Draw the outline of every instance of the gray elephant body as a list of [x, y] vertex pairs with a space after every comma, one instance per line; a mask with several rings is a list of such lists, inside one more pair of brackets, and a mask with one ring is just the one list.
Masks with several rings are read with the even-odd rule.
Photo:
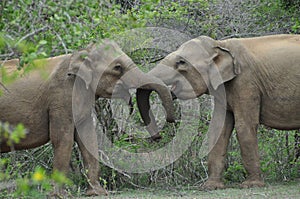
[[[29, 74], [16, 80], [14, 83], [6, 86], [7, 91], [3, 89], [3, 94], [0, 98], [0, 104], [1, 108], [0, 115], [0, 121], [8, 121], [12, 125], [16, 125], [21, 122], [28, 128], [29, 132], [21, 142], [12, 146], [8, 146], [5, 139], [2, 138], [0, 148], [1, 146], [1, 152], [8, 152], [12, 150], [28, 149], [43, 145], [50, 140], [49, 125], [49, 118], [48, 111], [53, 109], [51, 103], [52, 97], [58, 99], [59, 94], [51, 89], [50, 84], [54, 84], [49, 80], [58, 75], [62, 80], [63, 76], [56, 73], [59, 65], [57, 65], [50, 64], [47, 68], [50, 73], [46, 74], [50, 77], [42, 77], [42, 71], [38, 70], [34, 70]], [[63, 88], [72, 93], [72, 86], [70, 82], [69, 88]], [[67, 101], [72, 102], [70, 94], [66, 95]], [[63, 70], [66, 72], [68, 65], [63, 65]], [[69, 59], [70, 56], [65, 56], [61, 61], [64, 59]], [[62, 85], [59, 87], [66, 87], [66, 85]], [[52, 69], [54, 74], [50, 74]], [[69, 107], [72, 104], [68, 104]]]
[[[225, 187], [222, 181], [222, 176], [227, 146], [234, 127], [236, 129], [244, 165], [249, 175], [247, 179], [242, 185], [243, 187], [260, 186], [264, 185], [261, 175], [258, 150], [257, 131], [259, 123], [273, 128], [287, 130], [300, 129], [300, 35], [274, 35], [253, 38], [231, 39], [219, 41], [203, 36], [189, 41], [184, 44], [176, 51], [170, 54], [148, 73], [161, 79], [168, 85], [172, 85], [172, 90], [179, 99], [191, 99], [207, 93], [215, 96], [215, 109], [225, 109], [225, 123], [219, 134], [219, 138], [208, 155], [209, 178], [205, 184], [206, 188], [212, 189]], [[214, 110], [213, 118], [220, 118]], [[221, 91], [225, 91], [226, 97], [222, 97]]]
[[[0, 140], [0, 153], [16, 150], [28, 149], [40, 146], [50, 141], [53, 145], [54, 151], [54, 158], [53, 167], [63, 173], [67, 173], [71, 156], [71, 151], [75, 139], [78, 144], [84, 159], [85, 168], [89, 169], [88, 174], [91, 186], [87, 192], [88, 195], [101, 194], [107, 193], [99, 184], [97, 175], [99, 167], [97, 157], [89, 151], [85, 147], [80, 140], [78, 133], [75, 129], [72, 112], [72, 93], [74, 85], [74, 79], [67, 77], [71, 55], [65, 55], [64, 57], [52, 58], [40, 64], [45, 65], [45, 67], [38, 68], [23, 76], [10, 84], [6, 85], [0, 98], [0, 121], [7, 122], [13, 126], [22, 123], [25, 127], [27, 132], [25, 137], [19, 143], [15, 143], [8, 145], [7, 139], [3, 137]], [[96, 136], [95, 132], [91, 131], [86, 133], [95, 138]], [[97, 142], [91, 141], [91, 147], [97, 148]], [[59, 192], [55, 194], [60, 194], [60, 190]]]
[[140, 86], [152, 90], [156, 90], [166, 105], [172, 109], [171, 95], [167, 88], [161, 81], [141, 72], [127, 55], [123, 53], [116, 43], [109, 41], [103, 41], [101, 44], [93, 45], [84, 50], [77, 52], [72, 55], [66, 55], [54, 65], [50, 63], [46, 63], [46, 67], [39, 67], [10, 84], [5, 86], [0, 97], [0, 122], [9, 122], [11, 126], [22, 122], [28, 131], [25, 138], [11, 146], [7, 145], [7, 140], [3, 136], [0, 140], [0, 153], [15, 150], [27, 149], [43, 145], [50, 140], [54, 149], [54, 157], [53, 168], [62, 172], [67, 173], [71, 156], [71, 152], [74, 140], [78, 143], [83, 159], [85, 167], [88, 171], [88, 175], [90, 187], [87, 191], [87, 195], [99, 195], [108, 193], [99, 185], [98, 169], [99, 171], [98, 154], [98, 147], [97, 136], [92, 115], [95, 98], [103, 97], [105, 98], [118, 97], [128, 99], [129, 94], [128, 89], [132, 88], [136, 88]]
[[[291, 130], [300, 128], [300, 55], [300, 36], [292, 35], [279, 35], [277, 36], [271, 36], [248, 39], [235, 39], [227, 41], [223, 46], [235, 55], [236, 63], [240, 62], [240, 73], [231, 81], [225, 84], [225, 89], [228, 96], [227, 100], [228, 104], [232, 106], [231, 111], [234, 111], [236, 105], [239, 100], [248, 97], [246, 105], [254, 104], [254, 107], [245, 107], [243, 112], [247, 114], [248, 110], [253, 110], [250, 112], [259, 112], [252, 118], [255, 123], [260, 123], [273, 128], [284, 130]], [[244, 56], [239, 60], [240, 55]]]

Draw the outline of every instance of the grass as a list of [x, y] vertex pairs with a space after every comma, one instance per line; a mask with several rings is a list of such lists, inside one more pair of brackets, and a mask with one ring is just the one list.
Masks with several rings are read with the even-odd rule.
[[104, 198], [118, 199], [135, 198], [142, 198], [161, 199], [170, 198], [168, 199], [177, 198], [189, 198], [212, 199], [248, 199], [248, 198], [255, 199], [269, 198], [274, 199], [296, 199], [300, 198], [300, 180], [296, 181], [287, 183], [275, 184], [269, 184], [265, 187], [261, 188], [241, 189], [237, 188], [229, 188], [221, 190], [207, 191], [202, 191], [195, 189], [172, 189], [167, 190], [163, 188], [149, 189], [134, 189], [124, 190], [116, 192], [111, 193], [109, 197], [89, 197], [89, 199]]
[[[103, 198], [108, 199], [129, 199], [131, 198], [142, 199], [140, 198], [163, 199], [189, 198], [210, 199], [262, 199], [266, 198], [271, 199], [300, 199], [300, 179], [291, 182], [287, 182], [272, 184], [268, 184], [262, 188], [239, 189], [237, 185], [232, 186], [229, 188], [221, 190], [207, 191], [201, 191], [195, 187], [191, 188], [172, 188], [158, 187], [154, 188], [134, 189], [125, 189], [117, 191], [112, 191], [109, 196], [97, 197], [85, 197], [83, 196], [74, 198], [81, 199], [99, 199]], [[8, 183], [0, 183], [1, 190], [8, 190], [16, 185], [12, 182]]]

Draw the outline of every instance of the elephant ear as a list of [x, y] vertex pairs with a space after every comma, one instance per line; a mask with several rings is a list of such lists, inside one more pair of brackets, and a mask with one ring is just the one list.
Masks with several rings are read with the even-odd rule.
[[216, 46], [215, 48], [216, 52], [211, 58], [212, 62], [211, 68], [209, 70], [209, 76], [210, 82], [212, 86], [215, 90], [222, 84], [236, 77], [236, 75], [240, 74], [240, 66], [238, 65], [234, 56], [229, 50], [225, 48], [220, 46]]
[[81, 52], [77, 55], [74, 55], [74, 56], [73, 60], [72, 57], [70, 63], [69, 68], [67, 74], [69, 76], [74, 75], [79, 77], [83, 80], [84, 80], [86, 87], [87, 90], [90, 86], [91, 85], [93, 76], [92, 77], [93, 72], [91, 68], [91, 61], [88, 57], [86, 52]]

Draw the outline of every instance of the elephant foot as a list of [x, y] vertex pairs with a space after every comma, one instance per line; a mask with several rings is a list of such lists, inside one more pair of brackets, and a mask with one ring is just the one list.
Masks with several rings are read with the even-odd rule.
[[260, 187], [264, 187], [265, 185], [264, 181], [260, 179], [251, 179], [244, 181], [240, 186], [241, 188], [245, 188]]
[[225, 186], [223, 182], [219, 180], [208, 180], [204, 183], [205, 184], [201, 186], [201, 189], [205, 190], [209, 190], [224, 189], [225, 187]]
[[107, 191], [108, 190], [106, 190], [99, 185], [97, 186], [92, 187], [94, 188], [90, 188], [87, 190], [85, 195], [90, 196], [105, 196], [109, 195]]

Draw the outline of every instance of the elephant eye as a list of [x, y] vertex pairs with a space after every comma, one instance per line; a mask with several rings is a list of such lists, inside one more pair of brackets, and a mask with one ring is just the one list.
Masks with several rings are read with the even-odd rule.
[[119, 73], [123, 73], [123, 69], [121, 65], [119, 64], [118, 64], [114, 66], [113, 70], [119, 72]]
[[177, 70], [181, 68], [186, 66], [186, 64], [185, 60], [181, 59], [180, 60], [176, 62], [175, 69]]
[[176, 62], [176, 65], [180, 66], [178, 65], [183, 65], [187, 63], [183, 60], [181, 58], [180, 60]]

